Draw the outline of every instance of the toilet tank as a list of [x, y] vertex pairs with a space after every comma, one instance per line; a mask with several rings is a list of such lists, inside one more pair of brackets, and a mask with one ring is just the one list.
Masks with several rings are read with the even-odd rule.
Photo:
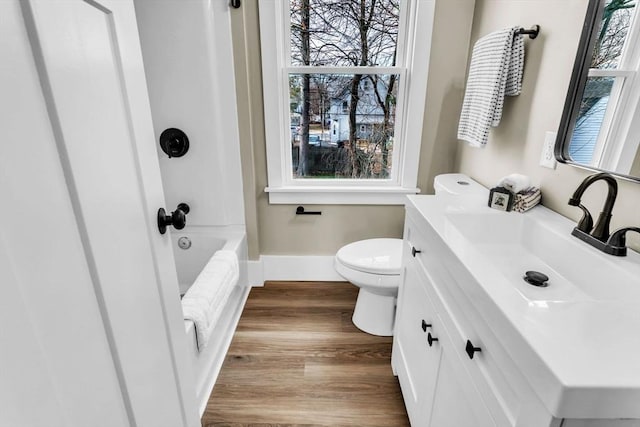
[[455, 173], [438, 175], [434, 179], [434, 187], [436, 195], [441, 194], [464, 195], [488, 196], [488, 189], [464, 174]]

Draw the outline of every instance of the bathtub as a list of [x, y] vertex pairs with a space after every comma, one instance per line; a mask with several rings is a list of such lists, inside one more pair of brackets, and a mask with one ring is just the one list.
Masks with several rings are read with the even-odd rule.
[[209, 397], [221, 368], [250, 289], [248, 284], [247, 267], [247, 247], [244, 227], [236, 226], [225, 226], [223, 227], [186, 227], [182, 230], [177, 230], [172, 232], [173, 249], [181, 296], [185, 293], [214, 253], [221, 249], [234, 251], [238, 256], [240, 271], [240, 277], [212, 334], [217, 339], [211, 339], [208, 344], [201, 352], [197, 350], [195, 327], [192, 321], [184, 320], [188, 344], [188, 356], [191, 363], [196, 389], [196, 397], [201, 417], [204, 412]]

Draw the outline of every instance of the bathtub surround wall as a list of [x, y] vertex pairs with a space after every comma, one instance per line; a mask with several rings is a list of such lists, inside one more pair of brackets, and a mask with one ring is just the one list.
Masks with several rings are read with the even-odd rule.
[[[193, 321], [184, 321], [188, 345], [188, 361], [194, 372], [196, 402], [201, 416], [224, 360], [249, 292], [247, 273], [247, 253], [239, 136], [231, 39], [230, 8], [227, 2], [218, 0], [134, 0], [135, 4], [156, 140], [165, 128], [177, 127], [189, 135], [190, 151], [181, 158], [168, 158], [156, 143], [168, 210], [173, 210], [183, 201], [191, 207], [184, 230], [172, 230], [177, 271], [182, 292], [187, 290], [217, 249], [235, 251], [240, 264], [240, 276], [228, 299], [222, 305], [220, 317], [212, 331], [208, 345], [201, 352], [197, 347]], [[180, 237], [190, 238], [193, 246], [186, 251], [178, 248], [177, 241]]]
[[[267, 172], [264, 129], [260, 49], [257, 2], [244, 2], [241, 8], [231, 11], [239, 114], [243, 119], [241, 138], [246, 213], [250, 259], [257, 262], [261, 254], [264, 262], [257, 265], [266, 279], [277, 279], [269, 275], [305, 259], [327, 280], [333, 280], [328, 278], [332, 257], [341, 246], [352, 241], [376, 237], [398, 237], [402, 235], [404, 208], [399, 206], [333, 205], [315, 205], [312, 210], [321, 210], [323, 215], [315, 217], [295, 216], [295, 205], [269, 205], [264, 189], [267, 185]], [[436, 174], [453, 171], [453, 165], [457, 121], [462, 101], [474, 0], [449, 0], [436, 2], [435, 29], [430, 70], [418, 185], [424, 192], [432, 192], [432, 180]], [[295, 269], [297, 276], [287, 278], [302, 280], [301, 274], [310, 269]]]
[[[488, 187], [493, 186], [501, 176], [514, 172], [527, 174], [541, 187], [544, 205], [561, 214], [577, 221], [582, 215], [581, 211], [567, 204], [568, 199], [582, 180], [592, 172], [561, 164], [554, 170], [542, 168], [538, 165], [546, 131], [557, 131], [560, 120], [588, 0], [567, 0], [560, 2], [553, 0], [477, 0], [472, 32], [472, 43], [487, 32], [514, 25], [541, 25], [541, 32], [536, 40], [528, 42], [522, 94], [518, 97], [507, 100], [500, 126], [491, 130], [489, 142], [484, 149], [473, 149], [460, 142], [454, 169], [471, 176]], [[619, 193], [613, 213], [612, 229], [629, 225], [640, 226], [640, 184], [619, 180]], [[606, 185], [599, 183], [590, 187], [582, 200], [594, 216], [600, 212], [606, 196]], [[636, 250], [640, 249], [640, 240], [630, 232], [628, 241]]]
[[187, 226], [213, 226], [244, 225], [244, 206], [234, 77], [231, 42], [230, 9], [226, 1], [212, 0], [185, 1], [169, 0], [159, 2], [152, 0], [135, 0], [135, 4], [156, 138], [167, 128], [176, 127], [184, 131], [190, 139], [190, 151], [183, 157], [170, 159], [157, 146], [168, 210], [172, 210], [181, 202], [186, 202], [192, 208], [187, 217]]

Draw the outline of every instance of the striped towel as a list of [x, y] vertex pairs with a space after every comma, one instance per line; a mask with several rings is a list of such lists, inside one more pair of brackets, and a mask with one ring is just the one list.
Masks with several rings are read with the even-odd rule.
[[513, 211], [520, 212], [520, 213], [525, 212], [529, 210], [541, 202], [541, 192], [539, 188], [531, 187], [527, 189], [515, 194], [514, 204], [513, 207]]
[[524, 62], [524, 43], [523, 36], [516, 34], [519, 26], [494, 32], [478, 40], [473, 49], [465, 95], [458, 128], [458, 139], [466, 141], [472, 146], [479, 147], [486, 145], [490, 126], [496, 127], [499, 123], [501, 118], [504, 100], [504, 96], [515, 96], [521, 93]]

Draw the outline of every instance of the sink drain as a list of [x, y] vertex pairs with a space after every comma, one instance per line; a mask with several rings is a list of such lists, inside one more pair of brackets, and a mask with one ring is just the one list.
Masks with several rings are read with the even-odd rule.
[[549, 285], [548, 281], [549, 277], [543, 273], [535, 271], [527, 271], [522, 279], [526, 282], [534, 286], [539, 287], [546, 287]]

